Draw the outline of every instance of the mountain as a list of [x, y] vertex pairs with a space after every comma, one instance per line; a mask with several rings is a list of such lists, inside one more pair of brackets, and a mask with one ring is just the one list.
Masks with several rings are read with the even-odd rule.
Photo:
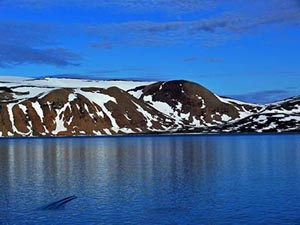
[[266, 105], [257, 113], [252, 114], [240, 120], [224, 125], [220, 127], [213, 128], [213, 132], [267, 132], [300, 132], [300, 97], [295, 97], [288, 99], [282, 101]]
[[149, 82], [108, 80], [106, 81], [63, 78], [53, 78], [33, 79], [13, 77], [1, 77], [0, 82], [0, 136], [4, 137], [15, 136], [77, 136], [84, 135], [88, 136], [99, 135], [134, 134], [192, 132], [212, 133], [217, 132], [287, 132], [300, 130], [300, 98], [297, 97], [266, 105], [251, 104], [228, 98], [218, 96], [199, 84], [182, 80], [162, 82]]
[[204, 87], [198, 84], [192, 82], [181, 80], [176, 81], [159, 82], [142, 87], [138, 87], [128, 91], [132, 95], [148, 104], [157, 110], [167, 115], [176, 120], [177, 124], [184, 128], [204, 127], [222, 124], [240, 119], [261, 109], [261, 106], [234, 101], [229, 99], [222, 98], [214, 94]]

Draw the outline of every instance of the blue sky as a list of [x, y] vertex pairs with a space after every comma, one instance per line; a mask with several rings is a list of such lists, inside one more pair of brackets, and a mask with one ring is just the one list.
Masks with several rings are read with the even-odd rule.
[[102, 78], [156, 80], [184, 79], [198, 82], [220, 95], [225, 95], [253, 102], [268, 102], [300, 94], [300, 0], [263, 0], [259, 1], [243, 0], [128, 0], [63, 0], [0, 0], [0, 75], [13, 75], [35, 77], [66, 74], [100, 79]]

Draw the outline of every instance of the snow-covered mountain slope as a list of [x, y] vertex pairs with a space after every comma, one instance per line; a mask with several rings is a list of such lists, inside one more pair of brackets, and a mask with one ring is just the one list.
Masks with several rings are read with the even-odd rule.
[[[44, 92], [48, 89], [59, 88], [82, 88], [87, 87], [102, 88], [117, 87], [125, 91], [132, 88], [140, 86], [147, 85], [154, 83], [154, 81], [138, 81], [116, 80], [86, 80], [82, 79], [62, 78], [44, 78], [38, 79], [21, 77], [5, 76], [1, 77], [0, 75], [0, 88], [8, 88], [17, 93], [19, 92], [24, 93], [23, 96], [27, 92], [34, 92], [34, 96]], [[31, 95], [23, 97], [31, 98]]]
[[282, 101], [266, 105], [258, 113], [254, 113], [240, 120], [218, 127], [211, 129], [210, 132], [272, 132], [300, 132], [300, 97], [296, 97], [288, 99]]
[[254, 112], [261, 110], [261, 106], [237, 101], [232, 99], [222, 98], [214, 94], [204, 87], [198, 84], [189, 81], [179, 80], [180, 81], [159, 82], [150, 85], [129, 90], [129, 93], [147, 103], [159, 111], [175, 119], [177, 123], [182, 125], [182, 127], [188, 126], [195, 127], [201, 127], [212, 126], [225, 123], [246, 117]]
[[103, 134], [108, 135], [114, 134], [137, 133], [160, 132], [172, 129], [176, 127], [174, 120], [157, 111], [143, 102], [134, 98], [126, 92], [116, 87], [112, 87], [107, 89], [94, 88], [62, 89], [56, 89], [42, 95], [24, 100], [12, 101], [0, 103], [0, 131], [3, 136], [32, 136], [81, 135], [99, 135]]
[[267, 105], [260, 105], [250, 104], [232, 99], [217, 96], [201, 85], [188, 81], [148, 82], [124, 81], [99, 81], [63, 78], [56, 78], [34, 79], [1, 77], [0, 82], [0, 136], [56, 136], [89, 135], [105, 135], [143, 133], [190, 132], [238, 132], [299, 131], [300, 124], [300, 98], [294, 98]]
[[49, 78], [35, 79], [31, 78], [6, 76], [2, 77], [0, 75], [0, 100], [1, 102], [17, 100], [15, 101], [22, 100], [44, 95], [51, 91], [63, 88], [85, 88], [89, 87], [100, 88], [104, 88], [117, 87], [125, 91], [132, 88], [144, 85], [148, 85], [155, 82], [128, 81], [118, 80], [85, 80], [81, 79], [61, 78]]
[[256, 104], [248, 103], [241, 101], [233, 99], [227, 97], [223, 97], [215, 95], [219, 100], [225, 103], [232, 105], [239, 111], [239, 115], [238, 119], [241, 119], [258, 112], [263, 110], [265, 107], [264, 105], [260, 105]]

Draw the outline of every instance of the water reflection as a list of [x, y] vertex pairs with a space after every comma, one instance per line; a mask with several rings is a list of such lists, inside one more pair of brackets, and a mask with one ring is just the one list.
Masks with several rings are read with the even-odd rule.
[[[283, 195], [290, 197], [288, 209], [294, 213], [298, 212], [299, 201], [300, 163], [300, 140], [294, 135], [288, 136], [207, 136], [123, 138], [85, 138], [41, 139], [16, 139], [0, 140], [0, 205], [0, 218], [6, 222], [16, 221], [34, 224], [49, 222], [50, 214], [33, 213], [29, 210], [53, 200], [77, 194], [78, 199], [68, 207], [68, 213], [51, 215], [51, 219], [61, 223], [68, 222], [82, 224], [83, 220], [100, 224], [123, 224], [127, 222], [131, 224], [159, 224], [188, 222], [194, 225], [193, 221], [213, 223], [234, 219], [249, 221], [253, 212], [259, 213], [271, 209], [278, 202], [285, 205]], [[267, 193], [277, 194], [276, 201], [265, 197]], [[267, 204], [264, 209], [257, 210], [258, 203]], [[276, 190], [273, 185], [278, 185]], [[293, 215], [288, 217], [294, 219]]]

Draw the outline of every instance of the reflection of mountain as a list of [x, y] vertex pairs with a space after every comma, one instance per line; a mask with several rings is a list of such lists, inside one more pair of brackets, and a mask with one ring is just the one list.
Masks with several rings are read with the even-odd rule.
[[[266, 214], [260, 212], [273, 212], [269, 224], [284, 224], [287, 217], [282, 218], [281, 209], [294, 212], [291, 221], [298, 221], [298, 199], [300, 176], [299, 166], [300, 158], [299, 151], [300, 141], [298, 135], [269, 135], [263, 136], [225, 135], [211, 135], [207, 136], [179, 136], [175, 138], [169, 136], [149, 137], [92, 138], [34, 139], [9, 139], [1, 141], [0, 168], [0, 223], [5, 219], [2, 224], [99, 224], [126, 224], [128, 220], [132, 224], [161, 224], [167, 224], [165, 218], [184, 218], [185, 224], [206, 224], [208, 220], [215, 224], [221, 224], [233, 215], [241, 219], [241, 224], [247, 224], [254, 214], [260, 215], [252, 224], [257, 224], [266, 219]], [[51, 213], [35, 210], [39, 206], [65, 196], [74, 194], [79, 197], [63, 211]], [[246, 205], [238, 215], [242, 205]], [[283, 208], [274, 206], [275, 202]], [[269, 196], [276, 196], [275, 200]]]
[[[146, 192], [154, 197], [170, 190], [182, 189], [187, 182], [191, 182], [191, 188], [199, 188], [203, 182], [212, 182], [215, 175], [215, 166], [221, 163], [221, 158], [231, 156], [218, 153], [213, 149], [220, 149], [218, 146], [221, 141], [223, 146], [227, 146], [225, 140], [224, 144], [221, 137], [218, 143], [212, 139], [204, 139], [193, 137], [189, 138], [181, 137], [175, 140], [171, 137], [156, 137], [134, 138], [129, 137], [117, 139], [104, 138], [98, 139], [89, 138], [79, 139], [40, 139], [32, 140], [24, 139], [16, 141], [12, 140], [6, 140], [2, 146], [3, 154], [0, 154], [1, 169], [0, 174], [0, 185], [5, 186], [0, 192], [9, 189], [0, 198], [8, 195], [18, 198], [13, 204], [19, 204], [18, 200], [23, 201], [23, 195], [28, 197], [26, 204], [35, 208], [61, 196], [73, 194], [80, 196], [75, 202], [81, 201], [83, 195], [92, 198], [105, 194], [100, 200], [96, 198], [93, 200], [107, 203], [113, 198], [117, 198], [120, 202], [124, 198], [135, 198], [135, 192]], [[31, 193], [26, 195], [26, 190]], [[188, 189], [186, 194], [190, 195]], [[118, 201], [111, 204], [118, 204]], [[124, 195], [124, 191], [129, 192]]]
[[148, 82], [126, 81], [95, 81], [78, 79], [60, 78], [30, 79], [18, 78], [0, 81], [0, 136], [41, 136], [106, 135], [140, 133], [207, 132], [283, 132], [300, 130], [300, 98], [298, 97], [267, 105], [257, 105], [217, 96], [201, 85], [189, 81]]

